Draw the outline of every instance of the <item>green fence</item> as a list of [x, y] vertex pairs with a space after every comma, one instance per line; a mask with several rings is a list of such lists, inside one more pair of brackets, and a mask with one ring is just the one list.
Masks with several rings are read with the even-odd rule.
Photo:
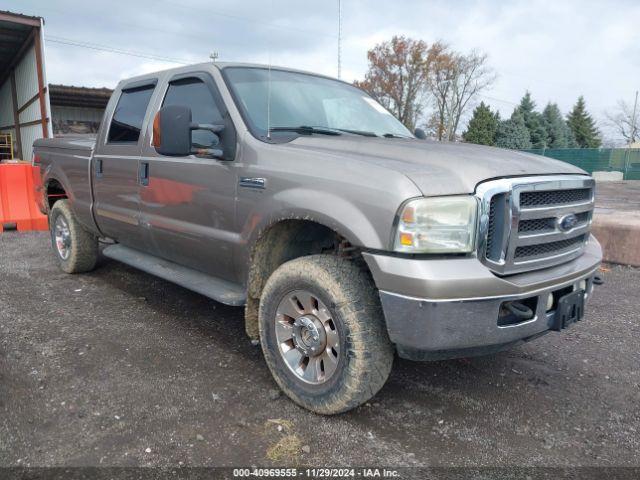
[[590, 173], [594, 171], [618, 171], [623, 172], [625, 180], [640, 180], [640, 149], [619, 148], [615, 149], [599, 148], [601, 149], [530, 149], [524, 151], [549, 157], [564, 161], [577, 166], [585, 170]]

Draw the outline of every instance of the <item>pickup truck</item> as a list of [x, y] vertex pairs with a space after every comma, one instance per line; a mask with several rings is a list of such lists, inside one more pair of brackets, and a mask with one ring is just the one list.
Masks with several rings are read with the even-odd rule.
[[96, 140], [55, 138], [35, 141], [33, 162], [40, 167], [39, 206], [49, 217], [53, 251], [63, 272], [87, 272], [95, 268], [100, 242], [103, 255], [179, 284], [228, 305], [244, 306], [246, 334], [260, 344], [267, 364], [280, 388], [296, 403], [319, 414], [333, 414], [350, 410], [375, 396], [389, 376], [394, 357], [426, 361], [493, 353], [553, 331], [559, 331], [582, 319], [585, 302], [592, 294], [602, 256], [599, 244], [590, 233], [595, 187], [593, 179], [578, 167], [540, 156], [470, 144], [434, 142], [408, 130], [368, 94], [347, 83], [324, 76], [283, 68], [231, 63], [205, 63], [121, 80], [110, 99]]

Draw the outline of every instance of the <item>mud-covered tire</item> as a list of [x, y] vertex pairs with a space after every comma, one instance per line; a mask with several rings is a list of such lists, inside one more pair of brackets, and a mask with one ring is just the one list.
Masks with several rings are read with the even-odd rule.
[[[280, 266], [267, 281], [260, 300], [259, 317], [259, 326], [262, 349], [268, 366], [282, 391], [300, 406], [320, 414], [337, 414], [353, 409], [370, 399], [382, 388], [390, 373], [394, 356], [394, 350], [387, 333], [378, 293], [369, 273], [353, 261], [332, 255], [313, 255], [292, 260]], [[281, 351], [276, 331], [276, 318], [284, 318], [276, 312], [285, 297], [295, 291], [307, 291], [317, 298], [329, 311], [333, 328], [337, 329], [340, 345], [337, 366], [329, 379], [318, 385], [309, 385], [288, 366]]]
[[[50, 212], [49, 219], [49, 225], [53, 250], [59, 265], [62, 270], [67, 273], [81, 273], [90, 271], [94, 269], [98, 258], [98, 238], [87, 230], [79, 223], [71, 209], [67, 200], [58, 200], [53, 206]], [[56, 233], [56, 225], [60, 224], [68, 227], [64, 239], [68, 238], [68, 243], [63, 254], [57, 244]]]

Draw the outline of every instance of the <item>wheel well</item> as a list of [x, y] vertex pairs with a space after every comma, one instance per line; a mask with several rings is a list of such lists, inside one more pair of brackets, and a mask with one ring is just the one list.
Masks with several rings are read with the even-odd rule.
[[330, 228], [316, 222], [305, 220], [284, 220], [271, 226], [260, 235], [252, 250], [247, 285], [247, 302], [245, 310], [245, 329], [249, 338], [258, 339], [258, 311], [261, 294], [267, 280], [278, 267], [289, 260], [304, 256], [323, 253], [329, 253], [356, 259], [361, 258], [359, 250], [351, 245], [345, 238]]
[[53, 179], [48, 182], [46, 192], [47, 203], [50, 211], [54, 204], [57, 200], [68, 198], [66, 192], [60, 183], [57, 180]]

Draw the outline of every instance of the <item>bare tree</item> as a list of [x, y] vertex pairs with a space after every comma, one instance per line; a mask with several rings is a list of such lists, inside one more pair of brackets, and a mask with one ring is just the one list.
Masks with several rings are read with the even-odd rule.
[[495, 81], [496, 76], [492, 68], [487, 65], [488, 55], [473, 51], [466, 55], [451, 52], [445, 47], [436, 57], [432, 63], [431, 74], [429, 78], [429, 88], [434, 96], [434, 102], [436, 110], [436, 117], [438, 122], [436, 136], [440, 140], [455, 140], [461, 119], [473, 104], [478, 94], [490, 86]]
[[[464, 55], [451, 50], [448, 45], [438, 41], [430, 46], [426, 42], [401, 36], [394, 36], [391, 40], [377, 45], [368, 52], [369, 67], [364, 80], [354, 82], [355, 85], [367, 91], [409, 128], [413, 129], [421, 120], [438, 140], [455, 140], [462, 117], [473, 105], [478, 94], [492, 84], [496, 77], [493, 71], [487, 64], [487, 55], [474, 51]], [[435, 110], [428, 118], [424, 118], [424, 111], [428, 100], [433, 102]]]
[[609, 124], [623, 137], [628, 144], [631, 144], [640, 141], [640, 112], [638, 106], [638, 92], [636, 92], [635, 102], [632, 106], [623, 100], [619, 100], [615, 112], [608, 112], [605, 114]]
[[429, 48], [426, 42], [401, 36], [394, 36], [391, 40], [377, 45], [368, 52], [369, 67], [364, 80], [353, 82], [357, 86], [365, 90], [396, 116], [405, 125], [412, 131], [423, 111], [428, 93], [427, 84], [430, 68], [434, 53], [437, 44]]
[[433, 102], [435, 107], [435, 111], [428, 121], [427, 127], [435, 136], [438, 140], [442, 140], [445, 136], [447, 113], [449, 109], [448, 105], [451, 94], [451, 87], [456, 75], [456, 58], [455, 54], [450, 52], [448, 45], [441, 43], [434, 45], [427, 86], [430, 92], [433, 96]]

